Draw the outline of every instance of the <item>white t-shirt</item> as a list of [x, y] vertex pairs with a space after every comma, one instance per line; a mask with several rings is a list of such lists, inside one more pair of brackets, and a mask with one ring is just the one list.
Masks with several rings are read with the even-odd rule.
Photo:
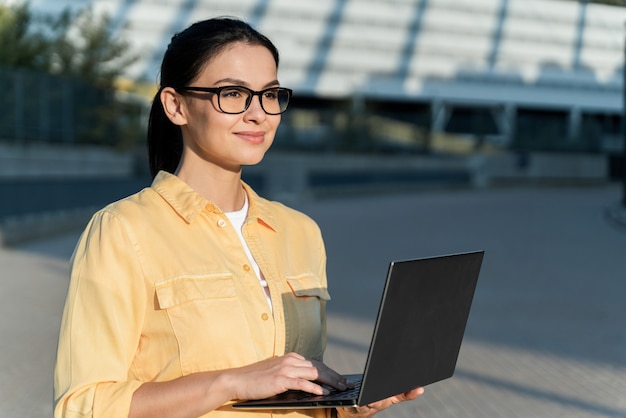
[[248, 258], [253, 269], [254, 270], [265, 293], [270, 309], [272, 309], [272, 304], [268, 285], [258, 265], [254, 259], [247, 244], [244, 239], [242, 232], [242, 228], [247, 216], [249, 206], [247, 194], [244, 194], [245, 200], [242, 209], [234, 212], [226, 212], [225, 214], [230, 221], [238, 235]]

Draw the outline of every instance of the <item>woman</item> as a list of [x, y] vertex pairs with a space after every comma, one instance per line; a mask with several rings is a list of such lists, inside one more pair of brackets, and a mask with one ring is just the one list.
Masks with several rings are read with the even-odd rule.
[[[236, 412], [229, 406], [234, 401], [267, 397], [293, 388], [317, 394], [324, 393], [321, 382], [343, 391], [352, 384], [322, 363], [325, 340], [325, 305], [329, 298], [326, 281], [324, 246], [318, 226], [308, 217], [280, 204], [262, 199], [240, 179], [242, 166], [259, 163], [272, 143], [282, 113], [286, 108], [292, 91], [281, 87], [277, 79], [278, 52], [271, 42], [242, 21], [220, 18], [196, 23], [173, 37], [162, 62], [160, 87], [151, 110], [148, 133], [150, 165], [154, 179], [151, 187], [96, 212], [80, 239], [72, 259], [71, 280], [61, 327], [55, 377], [55, 417], [91, 416], [96, 417], [270, 417], [272, 412]], [[285, 416], [369, 416], [399, 401], [418, 397], [420, 389], [358, 409], [288, 411]]]

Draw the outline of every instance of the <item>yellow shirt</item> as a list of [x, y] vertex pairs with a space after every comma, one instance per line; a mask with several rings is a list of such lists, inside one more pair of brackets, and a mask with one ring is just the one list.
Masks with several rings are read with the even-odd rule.
[[[127, 417], [133, 392], [144, 382], [170, 380], [190, 373], [238, 367], [292, 351], [314, 359], [322, 359], [326, 341], [325, 304], [330, 298], [327, 291], [325, 250], [319, 228], [310, 218], [281, 204], [262, 199], [244, 184], [249, 200], [249, 213], [243, 228], [243, 235], [269, 286], [273, 314], [258, 279], [250, 265], [240, 240], [224, 213], [175, 176], [160, 171], [151, 187], [106, 207], [94, 215], [78, 243], [72, 259], [71, 279], [62, 321], [54, 380], [55, 417]], [[206, 416], [214, 418], [269, 417], [272, 411], [237, 412], [227, 404]], [[326, 410], [273, 412], [274, 416], [326, 416]]]

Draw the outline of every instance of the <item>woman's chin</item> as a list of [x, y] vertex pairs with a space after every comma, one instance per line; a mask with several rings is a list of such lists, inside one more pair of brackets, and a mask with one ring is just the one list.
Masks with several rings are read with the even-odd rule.
[[266, 152], [265, 151], [261, 153], [251, 153], [244, 155], [241, 156], [241, 165], [244, 166], [250, 166], [258, 164], [262, 161], [265, 156]]

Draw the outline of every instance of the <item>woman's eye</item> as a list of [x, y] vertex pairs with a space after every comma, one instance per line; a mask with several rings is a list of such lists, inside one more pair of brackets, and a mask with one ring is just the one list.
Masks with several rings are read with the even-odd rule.
[[221, 95], [222, 97], [229, 98], [238, 98], [244, 95], [244, 93], [239, 89], [224, 89], [226, 90], [222, 90]]
[[268, 90], [270, 91], [265, 91], [264, 96], [266, 99], [271, 100], [276, 100], [278, 96], [278, 94], [276, 90]]

